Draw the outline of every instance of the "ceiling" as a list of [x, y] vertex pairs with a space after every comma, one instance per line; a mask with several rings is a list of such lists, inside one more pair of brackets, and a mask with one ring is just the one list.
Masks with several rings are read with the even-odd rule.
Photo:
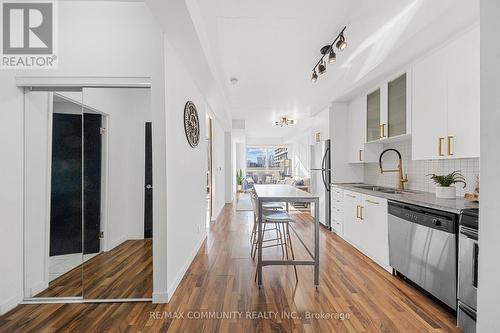
[[[403, 66], [415, 58], [479, 21], [479, 0], [310, 0], [196, 0], [205, 27], [204, 42], [211, 46], [204, 51], [210, 53], [215, 74], [223, 89], [233, 119], [245, 119], [247, 123], [247, 136], [252, 137], [282, 137], [294, 134], [309, 117], [335, 100], [348, 100], [354, 92], [365, 88], [375, 80]], [[337, 52], [337, 64], [328, 66], [326, 74], [320, 77], [315, 84], [310, 81], [312, 67], [319, 58], [319, 49], [332, 41], [344, 25], [348, 26], [345, 33], [348, 46], [344, 52]], [[271, 124], [284, 115], [297, 120], [298, 127], [279, 128]], [[237, 84], [230, 84], [231, 76], [239, 79]]]

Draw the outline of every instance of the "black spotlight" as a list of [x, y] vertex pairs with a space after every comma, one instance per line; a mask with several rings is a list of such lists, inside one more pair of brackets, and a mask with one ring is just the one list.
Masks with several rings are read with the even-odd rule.
[[312, 74], [311, 80], [312, 82], [316, 82], [318, 77], [317, 72], [316, 74], [316, 70], [314, 70]]
[[347, 44], [343, 35], [342, 34], [336, 44], [336, 47], [341, 51], [342, 51], [346, 48]]
[[324, 61], [318, 66], [318, 71], [320, 75], [324, 74], [326, 71], [326, 67]]
[[334, 49], [331, 49], [329, 55], [329, 63], [332, 64], [336, 62], [336, 53], [332, 50]]

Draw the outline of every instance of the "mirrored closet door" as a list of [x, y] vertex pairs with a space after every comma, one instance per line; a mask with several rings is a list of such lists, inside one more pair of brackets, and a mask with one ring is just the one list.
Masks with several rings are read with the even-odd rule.
[[25, 276], [24, 275], [25, 297], [29, 298], [64, 297], [83, 297], [82, 265], [85, 255], [83, 248], [83, 204], [82, 181], [83, 166], [82, 159], [83, 154], [82, 147], [82, 92], [72, 92], [70, 99], [55, 92], [31, 91], [25, 94], [25, 162], [24, 166], [25, 180], [24, 260]]
[[[83, 299], [133, 299], [152, 298], [152, 196], [151, 123], [150, 90], [141, 88], [83, 88], [83, 108], [93, 111], [84, 113], [84, 153], [85, 157], [84, 176], [84, 209], [85, 221], [84, 230], [85, 237], [84, 248], [87, 253], [100, 253], [83, 264]], [[88, 219], [89, 214], [97, 218]]]
[[152, 167], [150, 90], [142, 88], [84, 88], [77, 91], [27, 91], [25, 95], [25, 205], [24, 238], [24, 276], [25, 296], [26, 300], [131, 300], [152, 299]]

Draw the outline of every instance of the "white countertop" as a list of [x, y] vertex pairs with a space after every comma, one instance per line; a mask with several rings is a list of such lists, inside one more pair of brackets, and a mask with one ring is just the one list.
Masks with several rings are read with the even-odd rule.
[[458, 197], [454, 199], [446, 199], [436, 198], [434, 193], [410, 190], [412, 192], [398, 193], [394, 194], [390, 193], [385, 193], [357, 187], [357, 186], [370, 185], [372, 184], [350, 183], [337, 183], [331, 185], [355, 192], [361, 193], [384, 198], [390, 200], [412, 204], [450, 212], [460, 214], [461, 210], [467, 208], [479, 208], [479, 203], [468, 201], [462, 198]]
[[257, 195], [259, 199], [283, 199], [281, 200], [290, 199], [308, 199], [310, 200], [320, 198], [317, 196], [315, 196], [310, 193], [293, 186], [284, 184], [255, 184], [254, 187]]

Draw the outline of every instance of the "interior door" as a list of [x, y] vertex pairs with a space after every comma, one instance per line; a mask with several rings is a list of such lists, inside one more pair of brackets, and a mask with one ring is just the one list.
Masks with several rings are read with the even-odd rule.
[[82, 134], [82, 116], [78, 114], [53, 113], [52, 153], [50, 227], [50, 256], [57, 256], [78, 253], [82, 253]]
[[152, 238], [153, 218], [153, 192], [152, 157], [152, 122], [146, 122], [145, 125], [145, 191], [144, 220], [144, 238]]

